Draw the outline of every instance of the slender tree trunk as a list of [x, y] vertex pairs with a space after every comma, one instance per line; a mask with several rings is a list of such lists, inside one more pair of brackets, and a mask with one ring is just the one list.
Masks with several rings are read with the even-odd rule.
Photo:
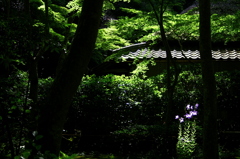
[[[152, 7], [159, 26], [160, 28], [160, 35], [162, 39], [163, 45], [164, 46], [166, 50], [167, 62], [167, 104], [165, 118], [164, 129], [165, 127], [165, 132], [163, 132], [163, 141], [164, 149], [160, 151], [164, 152], [162, 153], [163, 157], [167, 159], [174, 158], [177, 156], [176, 148], [177, 140], [177, 130], [173, 132], [172, 126], [174, 123], [174, 114], [173, 108], [174, 110], [173, 103], [173, 96], [176, 84], [177, 84], [179, 74], [179, 70], [176, 63], [172, 57], [171, 50], [166, 36], [164, 27], [163, 22], [163, 15], [165, 11], [166, 8], [164, 8], [165, 4], [165, 1], [163, 0], [160, 1], [160, 11], [158, 15], [157, 10], [151, 0], [148, 0]], [[173, 65], [175, 73], [176, 74], [172, 74], [170, 66]]]
[[38, 72], [37, 67], [38, 61], [32, 57], [31, 56], [31, 61], [29, 67], [29, 72], [30, 88], [30, 92], [29, 96], [31, 100], [32, 99], [35, 105], [37, 103], [38, 95]]
[[[167, 106], [165, 118], [165, 127], [166, 131], [164, 135], [164, 145], [165, 149], [164, 154], [164, 158], [168, 159], [173, 158], [175, 158], [177, 155], [176, 149], [177, 139], [177, 131], [174, 131], [171, 129], [173, 124], [174, 124], [174, 114], [173, 108], [174, 110], [173, 103], [173, 96], [175, 88], [175, 86], [177, 83], [179, 73], [175, 62], [172, 57], [171, 50], [166, 36], [165, 31], [163, 24], [163, 8], [161, 10], [162, 13], [160, 13], [160, 23], [159, 23], [161, 35], [164, 46], [166, 50], [167, 58]], [[173, 65], [175, 69], [175, 73], [174, 76], [171, 72], [171, 65]], [[163, 4], [162, 5], [161, 7], [163, 7]], [[163, 2], [163, 0], [162, 0], [162, 4]], [[171, 78], [175, 77], [174, 78], [174, 79]]]
[[13, 139], [12, 134], [12, 130], [11, 132], [10, 128], [11, 124], [10, 126], [8, 116], [8, 111], [4, 108], [6, 107], [5, 105], [1, 105], [0, 109], [2, 117], [2, 122], [5, 127], [5, 132], [7, 135], [6, 134], [7, 138], [6, 141], [8, 141], [8, 145], [7, 143], [8, 148], [10, 151], [10, 159], [14, 159], [15, 153]]
[[[165, 127], [166, 131], [164, 135], [164, 140], [163, 138], [165, 150], [164, 153], [164, 158], [168, 159], [173, 158], [175, 158], [177, 154], [176, 150], [177, 138], [177, 130], [175, 131], [173, 131], [172, 126], [174, 123], [174, 108], [173, 97], [175, 89], [176, 84], [177, 84], [179, 72], [175, 62], [173, 60], [171, 53], [170, 47], [167, 40], [164, 29], [163, 25], [161, 22], [160, 28], [161, 32], [161, 36], [166, 50], [167, 58], [167, 105], [165, 117]], [[173, 65], [175, 69], [175, 73], [174, 76], [171, 72], [171, 65]]]
[[[60, 54], [56, 70], [56, 75], [58, 75], [63, 65], [63, 63], [66, 58], [68, 54], [67, 54], [69, 51], [67, 42], [68, 43], [70, 41], [71, 41], [69, 37], [70, 32], [71, 28], [71, 26], [69, 26], [66, 31], [64, 35], [63, 47]], [[75, 17], [72, 16], [74, 15], [69, 15], [68, 20], [68, 24], [72, 24], [75, 18]]]
[[48, 10], [49, 5], [49, 1], [48, 0], [44, 0], [45, 8], [45, 33], [48, 37], [49, 31], [49, 8]]
[[217, 115], [216, 92], [216, 88], [215, 79], [212, 61], [211, 44], [211, 36], [210, 13], [210, 0], [201, 0], [199, 1], [200, 17], [200, 52], [202, 64], [202, 73], [204, 93], [204, 116], [203, 139], [203, 151], [204, 159], [217, 159], [219, 158], [218, 154], [217, 127]]
[[41, 151], [43, 152], [48, 151], [58, 156], [59, 154], [62, 136], [62, 132], [63, 128], [66, 118], [69, 107], [71, 103], [72, 98], [76, 91], [80, 83], [84, 73], [90, 60], [92, 52], [94, 48], [97, 36], [100, 19], [102, 11], [103, 0], [84, 0], [81, 14], [75, 37], [72, 43], [69, 55], [67, 57], [61, 70], [54, 81], [47, 100], [45, 104], [42, 105], [40, 113], [40, 120], [39, 124], [38, 133], [44, 137], [38, 142], [42, 147]]
[[10, 4], [11, 6], [11, 1], [10, 0], [6, 0], [7, 2], [7, 10], [6, 8], [7, 15], [6, 13], [7, 16], [5, 17], [10, 18], [11, 11], [10, 7], [11, 9]]
[[[44, 54], [46, 45], [45, 42], [47, 42], [49, 37], [49, 13], [48, 8], [49, 4], [48, 0], [44, 0], [45, 6], [45, 36], [43, 40], [43, 42], [41, 42], [42, 47], [41, 45], [40, 49], [34, 56], [30, 55], [29, 64], [29, 71], [30, 89], [30, 98], [34, 101], [34, 105], [37, 106], [38, 92], [38, 62], [41, 56]], [[29, 2], [29, 0], [24, 0], [26, 9], [25, 7], [26, 16], [29, 20], [30, 21], [29, 25], [28, 32], [29, 39], [32, 39], [32, 21], [30, 13]], [[33, 108], [36, 113], [38, 109], [39, 108]]]

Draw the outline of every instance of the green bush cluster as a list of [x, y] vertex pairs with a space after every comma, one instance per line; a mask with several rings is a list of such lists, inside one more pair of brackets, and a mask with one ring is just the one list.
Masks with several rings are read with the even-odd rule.
[[31, 106], [32, 101], [28, 99], [27, 94], [28, 90], [27, 88], [28, 84], [28, 80], [26, 75], [27, 74], [21, 71], [18, 71], [8, 77], [0, 79], [0, 135], [1, 133], [0, 140], [0, 158], [7, 158], [21, 152], [26, 142], [26, 135], [28, 131], [26, 124], [30, 122], [28, 117], [30, 112]]
[[[91, 149], [95, 143], [96, 144], [102, 145], [105, 139], [113, 137], [114, 142], [120, 143], [121, 142], [126, 142], [126, 145], [134, 143], [141, 143], [142, 140], [154, 140], [155, 144], [161, 144], [161, 132], [163, 131], [164, 115], [166, 108], [166, 82], [165, 73], [154, 77], [143, 79], [134, 75], [130, 76], [125, 76], [109, 75], [100, 77], [94, 76], [85, 76], [74, 98], [72, 107], [69, 113], [69, 117], [65, 127], [66, 128], [65, 132], [70, 134], [74, 133], [74, 130], [80, 130], [85, 139], [89, 137], [88, 141], [93, 140], [94, 137], [98, 138], [91, 143]], [[189, 103], [201, 102], [202, 99], [198, 88], [200, 88], [200, 75], [194, 75], [194, 73], [190, 71], [183, 71], [180, 76], [179, 83], [176, 88], [176, 92], [174, 94], [174, 112], [179, 113], [180, 110], [184, 114], [184, 106]], [[157, 147], [156, 145], [148, 148]], [[102, 140], [98, 141], [100, 137]], [[80, 142], [84, 145], [83, 141]]]
[[[124, 76], [108, 75], [103, 77], [91, 76], [85, 76], [74, 98], [72, 106], [66, 126], [67, 133], [73, 132], [73, 129], [81, 130], [83, 136], [85, 136], [91, 140], [95, 137], [100, 138], [108, 137], [116, 133], [129, 130], [126, 134], [131, 135], [139, 135], [138, 130], [136, 129], [145, 130], [144, 126], [140, 128], [138, 125], [150, 125], [159, 124], [162, 120], [164, 110], [164, 106], [162, 101], [162, 96], [165, 91], [158, 83], [160, 83], [160, 78], [141, 79], [135, 76]], [[142, 134], [145, 134], [141, 131]]]
[[[63, 150], [75, 152], [84, 151], [102, 151], [108, 153], [132, 153], [130, 152], [142, 153], [153, 152], [161, 147], [161, 133], [164, 131], [163, 126], [166, 104], [166, 84], [165, 73], [154, 77], [144, 79], [136, 76], [137, 75], [127, 76], [108, 75], [100, 77], [94, 75], [84, 77], [82, 82], [72, 102], [72, 106], [64, 129], [64, 134], [76, 134], [76, 136], [66, 136], [63, 139]], [[0, 151], [4, 156], [11, 153], [11, 147], [14, 147], [14, 153], [23, 151], [25, 146], [28, 142], [28, 133], [32, 131], [28, 129], [28, 123], [30, 123], [29, 113], [32, 106], [32, 102], [28, 97], [28, 85], [27, 74], [22, 72], [18, 72], [6, 79], [1, 81], [1, 110], [0, 114], [1, 132], [3, 134], [0, 139], [1, 140]], [[232, 71], [230, 72], [222, 72], [216, 73], [219, 115], [219, 132], [239, 130], [240, 126], [238, 122], [239, 120], [238, 109], [240, 93], [239, 87], [239, 71]], [[202, 87], [200, 70], [184, 71], [184, 67], [179, 76], [179, 80], [174, 93], [173, 104], [176, 115], [182, 116], [187, 113], [185, 111], [186, 104], [192, 104], [199, 103], [198, 116], [194, 119], [198, 127], [202, 127], [202, 118], [204, 111], [203, 106]], [[43, 102], [50, 87], [53, 79], [48, 78], [39, 80], [39, 101]], [[220, 138], [219, 142], [225, 152], [236, 149], [229, 141], [239, 142], [232, 136], [227, 136], [220, 133]], [[200, 129], [196, 129], [195, 138], [197, 148], [201, 148], [201, 134]], [[183, 143], [180, 147], [184, 148], [187, 143]], [[8, 137], [11, 133], [11, 138]], [[197, 152], [202, 152], [198, 149]]]
[[[81, 85], [74, 98], [73, 102], [66, 125], [66, 133], [71, 133], [75, 130], [81, 130], [82, 135], [86, 140], [82, 140], [76, 145], [82, 145], [82, 148], [90, 149], [95, 147], [111, 150], [106, 147], [107, 143], [123, 144], [128, 149], [140, 148], [142, 140], [154, 140], [158, 142], [148, 143], [149, 145], [161, 144], [161, 136], [163, 119], [166, 106], [166, 98], [165, 94], [166, 88], [165, 82], [166, 84], [165, 74], [145, 79], [134, 76], [123, 76], [109, 75], [100, 77], [94, 76], [86, 76], [83, 80]], [[195, 119], [199, 127], [202, 127], [203, 115], [203, 94], [200, 70], [196, 68], [192, 71], [182, 71], [179, 76], [179, 80], [174, 93], [174, 112], [181, 115], [185, 115], [185, 105], [190, 104], [199, 103], [198, 117]], [[237, 87], [238, 71], [224, 72], [216, 73], [219, 112], [221, 112], [228, 105], [234, 105], [238, 102], [239, 96]], [[228, 118], [231, 122], [239, 116], [231, 117], [230, 114], [225, 114], [225, 116], [219, 115], [219, 125], [220, 131], [227, 129], [228, 126], [223, 122], [224, 118]], [[197, 142], [201, 141], [201, 132], [196, 132], [196, 138]], [[229, 112], [235, 111], [238, 109], [234, 107], [228, 107]], [[225, 137], [222, 137], [223, 145], [226, 142]], [[151, 147], [152, 148], [158, 147], [156, 145]], [[223, 104], [223, 101], [229, 102]], [[233, 123], [237, 126], [240, 124]]]

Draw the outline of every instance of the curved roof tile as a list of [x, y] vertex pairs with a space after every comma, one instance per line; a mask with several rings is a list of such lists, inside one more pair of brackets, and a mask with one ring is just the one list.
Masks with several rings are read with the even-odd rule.
[[[130, 52], [130, 53], [126, 55], [122, 55], [121, 58], [126, 59], [133, 59], [137, 57], [141, 59], [145, 58], [149, 58], [162, 59], [166, 58], [166, 51], [159, 49], [161, 50], [149, 50], [145, 48], [145, 49], [142, 50], [138, 50], [134, 52]], [[213, 59], [219, 60], [220, 59], [240, 59], [240, 51], [232, 50], [218, 50], [216, 51], [212, 51], [212, 55]], [[186, 51], [182, 51], [172, 50], [171, 53], [173, 58], [181, 59], [185, 59], [185, 57], [189, 59], [200, 59], [200, 53], [198, 50], [192, 51], [190, 50]]]

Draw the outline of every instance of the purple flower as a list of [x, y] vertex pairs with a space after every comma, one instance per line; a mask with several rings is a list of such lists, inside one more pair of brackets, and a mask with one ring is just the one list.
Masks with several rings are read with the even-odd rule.
[[184, 122], [184, 118], [180, 117], [182, 118], [179, 119], [180, 123]]
[[190, 111], [190, 113], [192, 116], [196, 116], [197, 115], [197, 111]]
[[198, 102], [195, 106], [195, 108], [196, 110], [199, 106]]
[[190, 114], [186, 114], [185, 117], [189, 119], [193, 116], [192, 115], [190, 112]]
[[190, 119], [194, 116], [198, 115], [198, 111], [196, 109], [198, 108], [199, 104], [197, 103], [196, 102], [195, 106], [191, 106], [189, 103], [186, 107], [186, 109], [187, 109], [189, 113], [184, 115], [184, 117], [181, 117], [178, 115], [175, 116], [175, 119], [177, 119], [181, 122], [180, 123], [184, 122], [184, 118], [189, 119]]

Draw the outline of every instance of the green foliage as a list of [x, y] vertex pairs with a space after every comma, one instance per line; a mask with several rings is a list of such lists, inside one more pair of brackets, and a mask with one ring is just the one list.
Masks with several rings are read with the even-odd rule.
[[[116, 143], [126, 142], [139, 143], [146, 136], [154, 136], [159, 141], [162, 129], [161, 125], [165, 111], [166, 101], [166, 80], [164, 74], [147, 79], [145, 73], [152, 60], [143, 60], [142, 64], [136, 61], [137, 67], [132, 76], [119, 76], [109, 75], [104, 77], [88, 76], [84, 77], [83, 81], [73, 101], [73, 110], [71, 110], [66, 129], [69, 133], [75, 128], [82, 130], [86, 134], [95, 135], [114, 135], [110, 139]], [[62, 1], [54, 0], [49, 5], [49, 36], [45, 35], [45, 8], [43, 0], [30, 0], [31, 13], [32, 19], [30, 20], [21, 15], [15, 10], [11, 10], [11, 17], [5, 18], [6, 15], [0, 15], [0, 30], [3, 38], [0, 42], [1, 49], [0, 61], [1, 65], [7, 70], [18, 67], [21, 68], [26, 64], [29, 56], [34, 56], [44, 46], [51, 51], [58, 52], [65, 50], [69, 47], [77, 27], [71, 20], [78, 16], [81, 11], [82, 0]], [[31, 123], [30, 118], [32, 106], [32, 101], [28, 97], [28, 76], [26, 72], [17, 71], [17, 72], [11, 70], [11, 74], [9, 74], [5, 77], [0, 79], [0, 103], [1, 107], [0, 116], [1, 133], [0, 142], [0, 158], [10, 157], [12, 148], [18, 157], [15, 159], [23, 157], [27, 158], [29, 151], [21, 148], [30, 142], [26, 135], [33, 130], [28, 130], [28, 124]], [[159, 39], [159, 28], [154, 18], [152, 12], [143, 11], [134, 9], [122, 8], [131, 17], [121, 17], [120, 19], [109, 22], [109, 27], [101, 29], [100, 28], [96, 46], [97, 50], [104, 50], [116, 49], [137, 42]], [[239, 72], [222, 72], [216, 74], [218, 97], [221, 118], [219, 120], [221, 130], [239, 128], [237, 117], [239, 101]], [[181, 71], [174, 96], [174, 107], [176, 112], [184, 112], [182, 105], [202, 101], [202, 90], [201, 77], [199, 71]], [[171, 12], [165, 12], [164, 17], [164, 23], [167, 35], [169, 39], [191, 40], [198, 40], [198, 14], [186, 14], [178, 15]], [[213, 41], [239, 41], [240, 12], [233, 15], [212, 15], [212, 33]], [[50, 78], [39, 80], [39, 101], [43, 103], [53, 80]], [[183, 127], [180, 136], [187, 138], [194, 138], [191, 132], [198, 131], [193, 128], [193, 123]], [[190, 145], [194, 146], [195, 143], [179, 142], [179, 151], [184, 156], [188, 152], [192, 153], [193, 149], [185, 149]], [[89, 141], [83, 141], [84, 144], [94, 147], [94, 144], [102, 144], [98, 136], [94, 142], [91, 142], [91, 137], [86, 137]], [[106, 0], [104, 4], [104, 9], [114, 9], [113, 4]], [[63, 154], [61, 158], [68, 158], [75, 157], [75, 155], [69, 156]], [[39, 149], [41, 145], [32, 145]], [[185, 130], [190, 133], [184, 134]], [[125, 138], [120, 135], [129, 136]], [[36, 140], [40, 137], [36, 135]]]
[[[159, 27], [153, 13], [151, 12], [142, 11], [134, 9], [126, 8], [120, 8], [124, 11], [134, 16], [130, 17], [122, 17], [116, 21], [112, 21], [109, 25], [109, 29], [110, 28], [118, 29], [116, 31], [118, 36], [133, 43], [149, 41], [150, 40], [154, 41], [158, 41], [160, 37]], [[199, 40], [199, 14], [188, 14], [190, 13], [182, 14], [176, 14], [168, 11], [164, 13], [164, 22], [163, 22], [165, 29], [167, 38], [170, 40], [179, 40], [183, 41], [194, 40]], [[212, 22], [212, 40], [216, 42], [219, 41], [229, 42], [230, 41], [239, 41], [239, 32], [240, 25], [239, 23], [240, 13], [238, 12], [233, 15], [220, 15], [214, 14], [211, 16]]]
[[78, 154], [71, 154], [73, 155], [69, 156], [68, 155], [63, 153], [62, 151], [61, 153], [61, 157], [60, 155], [59, 159], [120, 159], [112, 154], [97, 154], [97, 155], [92, 152], [91, 154], [87, 155], [83, 153], [76, 155]]
[[151, 59], [143, 59], [142, 61], [138, 62], [139, 60], [140, 59], [136, 58], [133, 63], [134, 64], [136, 64], [136, 69], [131, 72], [131, 74], [139, 77], [143, 78], [143, 79], [147, 77], [146, 74], [146, 72], [150, 69], [148, 69], [150, 64], [151, 65], [153, 66], [156, 65], [156, 64], [153, 58]]
[[6, 20], [3, 16], [4, 15], [0, 15], [0, 26], [1, 36], [0, 45], [1, 49], [0, 60], [0, 65], [7, 70], [11, 70], [13, 66], [18, 66], [24, 64], [25, 64], [25, 60], [23, 58], [26, 54], [27, 44], [28, 40], [25, 36], [27, 31], [26, 26], [27, 20], [20, 17], [18, 19], [16, 18], [10, 17]]
[[[28, 73], [21, 71], [15, 71], [7, 78], [0, 78], [0, 106], [1, 104], [0, 113], [0, 133], [2, 134], [0, 138], [0, 157], [5, 158], [10, 157], [10, 154], [16, 156], [15, 158], [17, 159], [22, 157], [27, 158], [31, 151], [25, 148], [30, 144], [38, 150], [39, 150], [40, 146], [33, 143], [32, 138], [30, 139], [29, 133], [32, 134], [33, 132], [31, 125], [32, 121], [31, 112], [34, 106], [35, 106], [33, 102], [29, 97], [29, 88]], [[41, 79], [39, 82], [39, 101], [43, 102], [53, 80], [51, 77], [46, 79]], [[35, 135], [35, 140], [39, 139], [43, 136], [39, 135]], [[11, 148], [16, 152], [13, 154], [11, 154]], [[37, 120], [37, 116], [35, 116], [34, 119]]]
[[149, 16], [149, 13], [133, 9], [122, 8], [122, 10], [137, 16], [131, 17], [133, 18], [123, 17], [117, 21], [115, 21], [112, 23], [110, 23], [110, 27], [116, 25], [116, 27], [121, 34], [122, 38], [129, 40], [132, 40], [129, 42], [134, 43], [135, 43], [139, 41], [138, 39], [145, 36], [146, 35], [148, 35], [155, 27], [158, 28], [154, 19]]
[[104, 11], [109, 10], [115, 10], [114, 3], [113, 3], [110, 1], [104, 1], [103, 5], [103, 9]]
[[178, 158], [181, 159], [187, 159], [191, 158], [196, 148], [197, 143], [196, 142], [196, 122], [194, 121], [187, 121], [180, 124], [179, 125], [179, 131], [177, 147]]
[[126, 2], [130, 2], [132, 0], [109, 0], [114, 3], [117, 2], [121, 1]]
[[[165, 110], [165, 83], [164, 74], [155, 77], [144, 79], [134, 76], [118, 76], [110, 75], [102, 77], [90, 76], [84, 77], [83, 81], [73, 101], [73, 110], [71, 110], [65, 129], [67, 133], [72, 133], [72, 129], [78, 129], [91, 136], [85, 136], [85, 140], [81, 142], [85, 146], [97, 144], [95, 146], [103, 144], [121, 145], [121, 143], [128, 145], [126, 149], [134, 147], [138, 147], [138, 145], [130, 146], [128, 144], [138, 143], [139, 145], [146, 140], [151, 142], [153, 137], [157, 138], [156, 145], [161, 145], [161, 132], [163, 132], [162, 122]], [[21, 129], [18, 124], [21, 121], [27, 124], [29, 118], [26, 116], [25, 120], [20, 120], [24, 110], [30, 110], [31, 102], [29, 99], [26, 108], [23, 107], [25, 96], [21, 92], [27, 92], [27, 74], [18, 71], [15, 76], [11, 76], [8, 80], [3, 80], [2, 87], [4, 85], [1, 96], [1, 104], [5, 109], [8, 116], [11, 116], [10, 129], [14, 137], [12, 138], [13, 144], [19, 145], [19, 134]], [[220, 130], [225, 130], [233, 124], [235, 128], [239, 128], [238, 120], [236, 120], [238, 110], [237, 105], [239, 98], [239, 71], [233, 72], [221, 72], [216, 74], [218, 93], [218, 103], [221, 115], [220, 122]], [[176, 88], [177, 90], [174, 96], [174, 105], [176, 113], [183, 114], [185, 113], [182, 105], [189, 103], [202, 103], [201, 82], [200, 70], [194, 68], [193, 71], [183, 71], [179, 76], [179, 82]], [[179, 133], [179, 137], [190, 139], [199, 136], [200, 129], [190, 122], [189, 125], [182, 125], [182, 129]], [[39, 100], [44, 101], [47, 91], [51, 85], [53, 79], [48, 78], [40, 80], [39, 93]], [[179, 142], [179, 153], [185, 156], [193, 152], [193, 147], [188, 148], [189, 145], [193, 145], [197, 143], [195, 139], [195, 143], [191, 142]], [[0, 138], [2, 144], [0, 150], [2, 154], [9, 154], [9, 143], [5, 141], [6, 137]], [[0, 114], [2, 118], [0, 121], [5, 126], [0, 130], [5, 130], [6, 126], [3, 111]], [[29, 151], [21, 149], [21, 156], [27, 156]], [[200, 115], [197, 121], [201, 126], [201, 110], [199, 110]], [[107, 135], [107, 138], [99, 140], [99, 135]], [[27, 144], [27, 138], [23, 138], [21, 145]], [[76, 142], [74, 137], [72, 142], [67, 141], [70, 145]], [[24, 132], [27, 132], [26, 126], [24, 126]], [[94, 137], [94, 141], [90, 140]], [[192, 154], [195, 155], [196, 151]]]
[[232, 151], [230, 151], [224, 148], [224, 146], [219, 146], [219, 156], [223, 159], [227, 159], [232, 158], [239, 159], [240, 157], [239, 158], [240, 154], [240, 149], [238, 148], [236, 148]]
[[39, 95], [38, 96], [38, 100], [44, 102], [46, 99], [46, 97], [53, 81], [54, 79], [50, 77], [48, 78], [43, 79], [45, 78], [41, 79], [39, 79], [39, 86], [38, 91]]
[[211, 23], [212, 29], [212, 37], [214, 41], [223, 41], [226, 43], [230, 41], [239, 41], [240, 39], [239, 40], [240, 29], [239, 31], [240, 25], [240, 12], [235, 13], [237, 14], [231, 15], [220, 15], [214, 14], [210, 17], [212, 17], [212, 25]]
[[[70, 41], [73, 37], [76, 30], [76, 25], [69, 21], [68, 20], [77, 16], [77, 15], [78, 14], [74, 12], [79, 12], [81, 11], [81, 6], [79, 1], [71, 1], [65, 6], [67, 7], [57, 5], [55, 4], [49, 4], [49, 8], [48, 15], [49, 19], [47, 20], [49, 24], [49, 29], [50, 37], [45, 37], [47, 36], [44, 30], [46, 20], [45, 13], [45, 4], [38, 6], [38, 13], [33, 25], [33, 26], [38, 27], [39, 30], [42, 30], [40, 35], [42, 38], [40, 39], [48, 42], [47, 48], [51, 50], [52, 51], [60, 52], [65, 49], [70, 45]], [[44, 38], [48, 38], [48, 40], [44, 40]], [[71, 13], [73, 12], [76, 14]]]
[[72, 0], [71, 2], [70, 0], [66, 6], [69, 10], [69, 13], [74, 13], [74, 16], [76, 16], [80, 14], [82, 7], [81, 8], [82, 4], [82, 1], [84, 0]]
[[28, 130], [27, 127], [29, 120], [28, 116], [32, 105], [32, 101], [27, 97], [28, 91], [28, 81], [27, 74], [21, 71], [17, 71], [6, 79], [2, 78], [0, 80], [1, 91], [0, 96], [0, 106], [1, 104], [0, 113], [1, 118], [0, 123], [1, 126], [0, 131], [1, 135], [0, 140], [0, 153], [3, 158], [12, 156], [14, 155], [11, 150], [13, 150], [17, 153], [20, 153], [23, 149], [19, 148], [26, 144], [26, 136], [23, 134], [27, 134]]
[[184, 41], [187, 40], [198, 40], [199, 36], [199, 30], [198, 32], [199, 27], [199, 23], [198, 21], [199, 15], [195, 14], [191, 15], [185, 14], [179, 15], [181, 14], [176, 14], [178, 15], [169, 15], [171, 16], [171, 20], [167, 24], [165, 27], [166, 29], [166, 33], [169, 39], [176, 39]]
[[[176, 87], [176, 93], [178, 97], [178, 102], [183, 101], [188, 101], [188, 103], [195, 103], [201, 101], [202, 99], [202, 95], [201, 97], [202, 91], [202, 82], [201, 84], [202, 77], [200, 71], [200, 66], [198, 67], [191, 66], [193, 67], [192, 70], [194, 71], [189, 71], [183, 70], [179, 75], [178, 83]], [[181, 104], [186, 105], [187, 103], [183, 103]]]
[[130, 43], [126, 40], [120, 36], [119, 31], [114, 25], [113, 27], [105, 28], [99, 30], [98, 37], [96, 43], [96, 49], [99, 49], [107, 51], [108, 50], [112, 50], [117, 49], [121, 47], [129, 45]]
[[77, 154], [73, 154], [70, 156], [62, 152], [60, 152], [60, 157], [57, 159], [72, 159], [77, 158], [78, 155]]
[[14, 159], [20, 159], [25, 158], [23, 159], [27, 158], [26, 159], [30, 156], [30, 151], [24, 151], [19, 155], [14, 157]]
[[[135, 76], [127, 77], [129, 76], [122, 76], [108, 75], [103, 77], [89, 76], [84, 77], [81, 85], [73, 101], [73, 109], [70, 113], [69, 119], [66, 125], [66, 131], [70, 133], [72, 128], [77, 129], [89, 135], [110, 135], [115, 131], [133, 127], [137, 125], [144, 125], [155, 124], [161, 122], [162, 118], [162, 113], [163, 105], [161, 105], [161, 99], [162, 91], [155, 83], [160, 81], [157, 78], [153, 79], [148, 79], [144, 80]], [[91, 143], [84, 145], [85, 147], [88, 145], [93, 143], [89, 142]], [[71, 118], [75, 116], [77, 117], [77, 119]], [[71, 125], [74, 123], [79, 123], [77, 124]], [[118, 139], [119, 141], [121, 137]], [[110, 141], [112, 142], [116, 140]]]
[[[79, 129], [84, 133], [92, 136], [102, 134], [109, 134], [121, 135], [112, 141], [124, 140], [123, 135], [129, 136], [129, 142], [140, 142], [144, 138], [159, 135], [162, 131], [161, 122], [162, 124], [166, 104], [165, 100], [166, 98], [165, 94], [166, 88], [164, 74], [155, 77], [144, 79], [140, 78], [135, 75], [127, 77], [128, 76], [119, 76], [109, 75], [102, 77], [89, 76], [84, 78], [80, 88], [74, 100], [73, 105], [74, 109], [70, 113], [71, 117], [76, 116], [77, 120], [69, 119], [66, 125], [66, 130], [69, 134], [71, 132], [70, 125], [76, 129]], [[193, 94], [194, 103], [202, 98], [194, 98], [194, 96], [199, 96], [199, 94], [195, 94], [198, 91], [186, 93], [184, 89], [188, 86], [188, 90], [197, 88], [192, 83], [200, 79], [192, 77], [190, 72], [186, 72], [182, 74], [182, 82], [178, 87], [178, 93], [176, 93], [174, 98], [176, 109], [175, 111], [182, 110], [184, 109], [178, 105], [185, 105], [190, 102], [189, 98], [189, 94]]]

